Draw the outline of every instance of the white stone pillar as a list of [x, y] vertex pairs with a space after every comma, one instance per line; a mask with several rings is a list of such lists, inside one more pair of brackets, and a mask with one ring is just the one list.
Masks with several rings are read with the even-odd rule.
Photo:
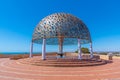
[[90, 42], [90, 58], [93, 58], [93, 53], [92, 42]]
[[82, 59], [82, 55], [81, 46], [81, 42], [79, 38], [78, 41], [78, 59]]
[[59, 45], [59, 54], [63, 54], [63, 46]]
[[42, 60], [45, 60], [46, 58], [46, 40], [47, 39], [43, 38], [42, 51]]
[[30, 58], [32, 58], [33, 48], [33, 42], [31, 42], [30, 49], [29, 59]]

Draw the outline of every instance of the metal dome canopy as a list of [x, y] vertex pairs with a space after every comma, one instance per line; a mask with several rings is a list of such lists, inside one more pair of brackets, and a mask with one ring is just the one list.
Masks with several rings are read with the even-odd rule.
[[48, 44], [58, 44], [59, 40], [60, 39], [64, 39], [63, 43], [66, 44], [75, 44], [77, 43], [77, 39], [75, 38], [80, 38], [81, 40], [81, 42], [79, 43], [84, 44], [91, 42], [90, 34], [88, 29], [87, 27], [81, 20], [74, 16], [70, 14], [64, 13], [56, 13], [51, 15], [50, 15], [44, 18], [39, 22], [34, 31], [32, 38], [32, 42], [36, 43], [40, 43], [40, 44], [42, 43], [42, 39], [45, 38], [46, 38], [47, 41], [45, 42]]

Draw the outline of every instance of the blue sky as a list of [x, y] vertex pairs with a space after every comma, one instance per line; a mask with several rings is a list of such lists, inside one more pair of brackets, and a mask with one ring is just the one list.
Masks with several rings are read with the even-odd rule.
[[[53, 13], [59, 12], [63, 12], [70, 13], [76, 16], [82, 20], [88, 27], [90, 31], [93, 42], [93, 47], [94, 51], [120, 51], [120, 0], [0, 0], [0, 52], [28, 52], [29, 50], [30, 43], [32, 36], [33, 31], [35, 27], [42, 18]], [[68, 51], [73, 51], [77, 49], [77, 45], [73, 46], [65, 46], [65, 50]], [[34, 51], [41, 51], [41, 45], [34, 44]], [[55, 48], [50, 48], [51, 46], [47, 46], [47, 51], [55, 51], [57, 50], [57, 46], [53, 46]]]

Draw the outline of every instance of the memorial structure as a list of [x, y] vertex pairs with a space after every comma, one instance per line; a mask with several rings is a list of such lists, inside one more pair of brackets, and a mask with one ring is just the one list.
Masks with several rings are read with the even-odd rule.
[[63, 45], [79, 44], [78, 45], [78, 59], [82, 59], [81, 44], [90, 44], [90, 58], [93, 58], [92, 42], [91, 38], [90, 33], [87, 27], [83, 21], [76, 17], [70, 14], [66, 13], [55, 13], [53, 14], [52, 14], [44, 18], [39, 22], [34, 30], [34, 32], [32, 36], [30, 51], [30, 57], [32, 57], [33, 49], [33, 45], [34, 43], [41, 44], [42, 44], [42, 59], [45, 60], [46, 58], [46, 44], [51, 45], [59, 45], [59, 49], [58, 54], [62, 58], [64, 54], [63, 51]]

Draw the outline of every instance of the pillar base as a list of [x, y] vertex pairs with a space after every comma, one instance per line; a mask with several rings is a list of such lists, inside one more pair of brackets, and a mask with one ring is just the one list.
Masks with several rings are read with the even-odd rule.
[[34, 56], [29, 56], [29, 58], [32, 58]]
[[58, 55], [58, 58], [63, 58], [65, 56], [63, 55], [65, 54], [61, 53], [56, 54]]
[[43, 59], [41, 60], [45, 60], [47, 59]]
[[95, 55], [90, 55], [91, 60], [94, 56]]
[[82, 60], [82, 57], [78, 57], [78, 59]]

